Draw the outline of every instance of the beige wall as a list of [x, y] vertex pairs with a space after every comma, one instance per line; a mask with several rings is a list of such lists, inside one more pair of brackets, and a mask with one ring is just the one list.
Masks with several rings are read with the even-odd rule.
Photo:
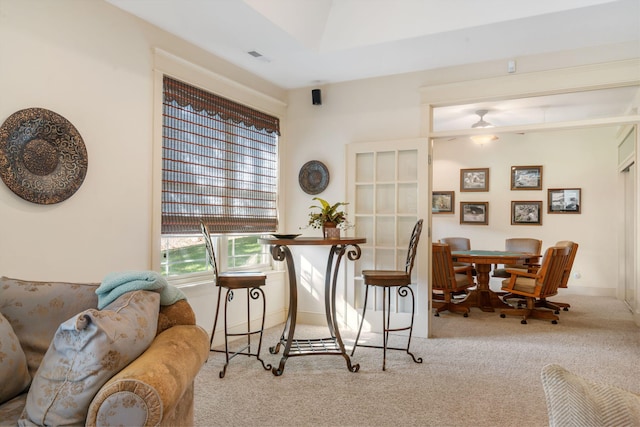
[[[434, 167], [433, 190], [455, 191], [455, 213], [432, 215], [433, 240], [451, 236], [469, 237], [474, 249], [503, 249], [505, 237], [529, 237], [543, 240], [543, 250], [560, 240], [574, 240], [580, 245], [568, 291], [590, 294], [615, 296], [617, 288], [613, 266], [617, 265], [616, 237], [618, 225], [615, 220], [617, 205], [617, 141], [615, 128], [593, 128], [588, 130], [554, 131], [521, 135], [504, 135], [499, 140], [480, 146], [463, 137], [452, 141], [442, 140], [434, 142]], [[582, 188], [582, 214], [547, 214], [547, 188]], [[510, 191], [510, 166], [543, 165], [543, 190]], [[511, 225], [510, 216], [511, 201], [543, 201], [542, 226]], [[490, 168], [489, 192], [460, 192], [460, 168]], [[489, 201], [489, 226], [460, 224], [460, 201]]]
[[[297, 182], [299, 168], [311, 158], [326, 162], [332, 175], [329, 187], [321, 196], [330, 200], [345, 200], [345, 143], [421, 137], [424, 121], [420, 106], [420, 88], [432, 84], [504, 75], [503, 61], [455, 68], [321, 86], [323, 106], [312, 106], [310, 88], [286, 92], [137, 19], [100, 0], [0, 0], [0, 117], [2, 121], [18, 110], [30, 107], [45, 107], [67, 118], [80, 132], [88, 149], [89, 163], [86, 181], [74, 196], [60, 204], [45, 206], [26, 202], [0, 184], [0, 275], [47, 280], [98, 281], [109, 271], [151, 268], [151, 259], [159, 253], [152, 241], [153, 187], [152, 183], [154, 76], [154, 48], [159, 48], [289, 105], [283, 128], [282, 197], [287, 199], [281, 214], [283, 232], [297, 232], [305, 223], [311, 197], [300, 189]], [[633, 46], [624, 45], [599, 49], [518, 59], [519, 73], [624, 59], [638, 55]], [[608, 197], [607, 178], [585, 191], [585, 213], [579, 217], [591, 234], [600, 231]], [[601, 265], [595, 240], [581, 247], [583, 283], [593, 286], [604, 286], [589, 266]], [[317, 314], [322, 311], [316, 295], [311, 292], [302, 296], [301, 309]], [[498, 212], [512, 197], [491, 192], [493, 212]], [[545, 245], [555, 239], [550, 227], [562, 219], [544, 217]], [[557, 169], [555, 163], [545, 157], [545, 187]], [[592, 155], [585, 150], [572, 150], [567, 154], [582, 161]], [[586, 177], [579, 176], [566, 185], [581, 186]], [[322, 263], [312, 251], [310, 259], [324, 272]], [[500, 166], [483, 162], [490, 167], [498, 174]], [[504, 160], [506, 167], [517, 160]]]
[[76, 194], [64, 202], [53, 205], [39, 205], [24, 201], [2, 184], [0, 192], [0, 274], [37, 280], [99, 281], [111, 270], [149, 269], [154, 251], [151, 241], [152, 193], [153, 48], [160, 48], [222, 75], [233, 76], [234, 80], [276, 98], [286, 99], [285, 92], [178, 39], [147, 25], [101, 0], [0, 0], [0, 117], [2, 121], [18, 110], [31, 107], [47, 108], [63, 116], [75, 126], [83, 137], [88, 153], [88, 171], [85, 181]]

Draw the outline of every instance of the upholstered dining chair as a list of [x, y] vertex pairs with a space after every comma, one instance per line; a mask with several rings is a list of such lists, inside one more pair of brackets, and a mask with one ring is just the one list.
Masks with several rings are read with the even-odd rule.
[[553, 246], [547, 249], [543, 258], [541, 267], [535, 273], [516, 269], [506, 269], [512, 276], [502, 281], [502, 290], [514, 295], [526, 298], [526, 307], [522, 308], [518, 307], [501, 310], [500, 317], [504, 318], [508, 315], [522, 316], [521, 324], [526, 324], [528, 318], [544, 319], [556, 324], [559, 319], [551, 310], [536, 307], [536, 302], [540, 300], [557, 294], [558, 288], [562, 282], [564, 273], [570, 257], [570, 247]]
[[[579, 245], [572, 241], [563, 240], [556, 243], [555, 246], [568, 247], [570, 248], [570, 254], [568, 262], [563, 273], [562, 281], [559, 286], [561, 288], [567, 288], [574, 260], [576, 256]], [[555, 314], [559, 314], [560, 310], [568, 311], [570, 304], [562, 302], [553, 302], [549, 301], [545, 298], [541, 298], [536, 304], [535, 306], [547, 308], [554, 310]]]
[[[410, 286], [412, 282], [412, 273], [423, 223], [423, 219], [419, 219], [416, 223], [411, 234], [405, 264], [403, 270], [362, 270], [365, 287], [365, 292], [362, 317], [351, 355], [352, 356], [358, 346], [383, 349], [383, 358], [382, 371], [386, 370], [386, 358], [387, 350], [397, 350], [404, 351], [411, 356], [415, 363], [422, 363], [423, 359], [415, 356], [410, 350], [415, 311], [415, 298], [414, 291]], [[358, 344], [364, 322], [368, 296], [370, 287], [382, 288], [382, 345]], [[408, 326], [391, 328], [390, 320], [391, 302], [391, 288], [395, 288], [398, 296], [403, 297], [411, 296], [411, 320]], [[390, 332], [399, 332], [408, 330], [408, 336], [406, 348], [392, 347], [388, 346]]]
[[[471, 244], [469, 238], [457, 237], [446, 237], [440, 239], [440, 243], [447, 244], [449, 245], [451, 251], [462, 251], [471, 250]], [[453, 262], [454, 268], [462, 267], [462, 272], [466, 272], [465, 267], [469, 266], [474, 264], [455, 261]], [[473, 271], [474, 276], [476, 271]]]
[[454, 237], [446, 237], [440, 239], [440, 242], [444, 244], [448, 244], [451, 250], [451, 251], [462, 250], [471, 250], [470, 238]]
[[[519, 252], [530, 253], [540, 255], [542, 250], [542, 240], [531, 238], [509, 238], [505, 240], [505, 250], [508, 252]], [[530, 271], [539, 267], [539, 264], [507, 264], [502, 268], [498, 269], [497, 266], [494, 268], [493, 277], [502, 278], [509, 278], [510, 274], [505, 270], [510, 269], [518, 269], [526, 271]]]
[[[266, 275], [262, 273], [250, 272], [218, 272], [214, 249], [207, 225], [202, 220], [200, 226], [205, 243], [208, 263], [212, 266], [214, 283], [218, 288], [218, 298], [212, 331], [210, 339], [210, 351], [225, 353], [226, 362], [219, 374], [219, 378], [224, 378], [228, 366], [231, 359], [238, 355], [255, 356], [265, 370], [271, 370], [272, 366], [264, 362], [260, 357], [266, 310], [266, 302], [264, 292], [261, 288], [266, 284]], [[228, 304], [234, 300], [235, 292], [239, 290], [246, 290], [247, 328], [247, 332], [229, 333], [227, 320]], [[224, 350], [211, 349], [213, 342], [218, 320], [223, 287], [226, 291], [224, 303], [224, 330], [225, 346]], [[252, 330], [250, 308], [252, 299], [256, 300], [261, 297], [262, 301], [262, 316], [260, 328]], [[246, 337], [246, 345], [238, 350], [230, 354], [229, 347], [229, 337], [236, 337], [241, 336]], [[251, 336], [258, 335], [258, 343], [254, 353], [252, 351]]]
[[436, 243], [432, 243], [432, 291], [442, 291], [442, 299], [432, 299], [432, 305], [435, 310], [434, 316], [439, 316], [439, 313], [447, 310], [454, 313], [462, 313], [465, 318], [470, 311], [469, 307], [463, 305], [463, 301], [453, 301], [453, 295], [476, 285], [472, 275], [472, 266], [460, 267], [454, 270], [454, 264], [452, 260], [451, 249], [448, 244]]

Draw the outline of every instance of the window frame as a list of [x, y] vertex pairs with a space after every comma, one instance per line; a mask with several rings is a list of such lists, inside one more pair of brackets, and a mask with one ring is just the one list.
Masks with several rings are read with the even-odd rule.
[[[162, 189], [162, 149], [163, 79], [165, 75], [183, 81], [231, 100], [259, 110], [276, 117], [280, 120], [281, 130], [285, 127], [284, 118], [286, 110], [286, 104], [280, 100], [238, 83], [162, 50], [154, 49], [154, 86], [153, 109], [154, 120], [153, 131], [152, 213], [150, 265], [154, 271], [161, 271], [161, 211]], [[228, 243], [226, 235], [215, 235], [219, 271], [231, 271], [228, 266], [227, 251]], [[207, 280], [211, 276], [206, 272], [166, 277], [171, 284], [191, 284]], [[285, 138], [281, 135], [278, 141], [278, 164], [280, 169]], [[269, 257], [269, 266], [262, 264], [256, 266], [256, 271], [268, 271], [273, 269], [272, 259]], [[282, 212], [284, 204], [284, 198], [279, 191], [277, 204], [278, 212]], [[282, 178], [279, 172], [277, 182], [278, 188], [282, 188]], [[249, 233], [241, 235], [253, 235], [258, 233]], [[229, 236], [237, 236], [241, 234], [234, 234]]]

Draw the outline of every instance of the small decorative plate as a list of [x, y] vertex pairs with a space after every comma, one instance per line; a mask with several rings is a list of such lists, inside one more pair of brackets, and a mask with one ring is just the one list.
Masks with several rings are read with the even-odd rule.
[[313, 160], [304, 164], [300, 170], [299, 175], [299, 185], [306, 193], [314, 195], [320, 193], [325, 190], [329, 182], [329, 172], [326, 166], [321, 161]]
[[77, 129], [67, 119], [52, 111], [41, 108], [31, 108], [14, 112], [0, 127], [0, 176], [4, 182], [15, 194], [28, 201], [40, 204], [52, 204], [60, 202], [70, 197], [79, 189], [86, 175], [88, 160], [86, 147]]
[[302, 234], [272, 234], [272, 236], [278, 239], [294, 239]]

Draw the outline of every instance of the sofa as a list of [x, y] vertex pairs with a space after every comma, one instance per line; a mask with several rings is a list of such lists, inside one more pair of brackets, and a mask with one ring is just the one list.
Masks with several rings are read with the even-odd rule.
[[543, 367], [541, 377], [547, 405], [550, 427], [582, 426], [597, 427], [635, 427], [640, 426], [640, 395], [617, 387], [613, 385], [598, 383], [582, 377], [557, 364], [550, 364]]
[[194, 379], [209, 355], [209, 335], [196, 324], [193, 310], [184, 298], [169, 305], [162, 305], [159, 293], [152, 290], [135, 290], [124, 293], [99, 310], [98, 283], [37, 282], [0, 277], [0, 400], [0, 426], [67, 425], [108, 426], [112, 425], [129, 426], [141, 425], [182, 426], [193, 425], [194, 395]]

